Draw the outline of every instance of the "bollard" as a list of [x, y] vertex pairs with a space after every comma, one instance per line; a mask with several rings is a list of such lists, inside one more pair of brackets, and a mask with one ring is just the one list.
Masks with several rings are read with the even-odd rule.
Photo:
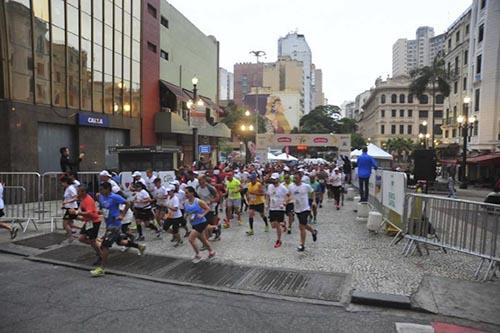
[[359, 202], [357, 206], [357, 215], [356, 220], [359, 221], [367, 221], [369, 212], [369, 206], [367, 202]]
[[370, 232], [378, 232], [380, 226], [382, 222], [382, 214], [376, 211], [372, 211], [368, 213], [367, 228]]
[[346, 199], [351, 201], [354, 200], [355, 194], [355, 189], [351, 187], [349, 187], [348, 189], [347, 187], [347, 192]]

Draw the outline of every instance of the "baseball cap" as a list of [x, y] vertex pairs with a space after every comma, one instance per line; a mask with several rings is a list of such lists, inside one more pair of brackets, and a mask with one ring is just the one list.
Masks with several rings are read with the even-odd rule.
[[99, 176], [112, 177], [110, 173], [106, 170], [104, 170], [100, 172], [99, 175]]
[[138, 171], [134, 171], [132, 175], [132, 177], [140, 177], [143, 175]]
[[285, 171], [290, 171], [290, 168], [287, 166], [286, 166], [282, 169]]
[[277, 173], [272, 173], [271, 177], [270, 178], [274, 180], [275, 180], [279, 179], [280, 175]]
[[173, 180], [168, 184], [174, 185], [178, 185], [181, 183], [177, 180]]
[[167, 192], [169, 192], [175, 190], [175, 186], [171, 185], [167, 185], [166, 188]]
[[258, 177], [257, 176], [255, 173], [252, 173], [249, 175], [249, 179], [254, 180]]

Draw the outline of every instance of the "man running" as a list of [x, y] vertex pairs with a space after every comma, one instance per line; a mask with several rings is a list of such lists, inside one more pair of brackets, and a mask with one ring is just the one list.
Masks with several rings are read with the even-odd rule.
[[219, 200], [219, 195], [217, 190], [212, 185], [207, 182], [207, 176], [199, 176], [198, 180], [199, 184], [196, 190], [198, 196], [202, 200], [209, 206], [210, 210], [205, 217], [208, 223], [208, 227], [206, 230], [207, 234], [207, 238], [211, 237], [213, 232], [215, 235], [214, 240], [219, 240], [221, 232], [220, 228], [218, 225], [218, 218], [216, 208], [217, 203]]
[[[166, 187], [167, 195], [166, 203], [165, 203], [167, 210], [162, 218], [164, 220], [163, 227], [166, 232], [172, 233], [175, 242], [174, 247], [177, 247], [183, 243], [183, 242], [179, 234], [179, 227], [183, 220], [183, 216], [180, 207], [180, 203], [179, 199], [176, 195], [174, 185], [169, 185]], [[171, 228], [171, 231], [168, 230]]]
[[[285, 213], [288, 218], [288, 229], [285, 225], [285, 231], [286, 229], [288, 234], [291, 234], [292, 226], [294, 219], [294, 199], [290, 192], [290, 194], [288, 197], [285, 209]], [[289, 175], [291, 174], [286, 173], [285, 172], [283, 185], [288, 189], [292, 183], [292, 176]]]
[[282, 230], [282, 223], [284, 223], [285, 208], [289, 197], [289, 191], [284, 185], [279, 182], [280, 175], [277, 173], [273, 173], [269, 180], [270, 184], [268, 188], [269, 215], [269, 219], [271, 223], [273, 228], [276, 229], [277, 239], [275, 243], [274, 248], [279, 248], [282, 244], [281, 238]]
[[80, 202], [80, 207], [76, 217], [84, 222], [80, 232], [79, 241], [90, 246], [95, 250], [97, 258], [93, 265], [99, 265], [101, 262], [102, 253], [100, 247], [96, 241], [101, 223], [101, 217], [100, 217], [94, 200], [87, 192], [87, 188], [84, 186], [78, 186], [78, 199]]
[[312, 224], [316, 224], [317, 222], [317, 211], [319, 202], [321, 195], [321, 185], [318, 180], [316, 176], [311, 176], [311, 180], [310, 185], [315, 193], [309, 195], [309, 205], [311, 206], [312, 210]]
[[137, 231], [139, 235], [137, 240], [144, 241], [144, 237], [142, 229], [142, 226], [149, 227], [154, 230], [155, 230], [157, 239], [161, 237], [161, 232], [159, 228], [154, 224], [150, 222], [155, 219], [154, 217], [151, 204], [152, 200], [149, 194], [143, 187], [142, 183], [135, 183], [133, 186], [134, 193], [133, 198], [134, 215], [136, 222], [137, 227]]
[[294, 198], [294, 209], [297, 216], [299, 222], [300, 238], [300, 244], [296, 251], [302, 252], [305, 250], [306, 230], [310, 232], [312, 236], [314, 243], [317, 239], [317, 230], [312, 228], [308, 223], [308, 219], [310, 215], [309, 194], [313, 193], [312, 194], [313, 200], [314, 203], [314, 192], [311, 186], [302, 182], [302, 173], [297, 173], [294, 177], [294, 184], [290, 185], [289, 190]]
[[225, 185], [227, 190], [228, 196], [226, 203], [226, 217], [224, 225], [224, 228], [229, 228], [231, 224], [231, 220], [233, 216], [233, 212], [237, 214], [238, 224], [242, 225], [240, 209], [241, 201], [241, 194], [240, 192], [242, 188], [239, 180], [233, 177], [233, 173], [229, 172], [226, 179]]
[[330, 177], [336, 208], [338, 211], [340, 208], [340, 203], [341, 193], [343, 190], [342, 184], [343, 182], [343, 175], [338, 167], [336, 167]]
[[[161, 178], [157, 178], [153, 181], [154, 187], [152, 193], [155, 203], [155, 218], [158, 225], [161, 225], [161, 221], [167, 212], [167, 201], [168, 195], [166, 187], [162, 185]], [[176, 188], [172, 185], [173, 189]]]
[[141, 245], [136, 243], [121, 232], [121, 221], [125, 215], [125, 211], [119, 209], [120, 205], [125, 204], [125, 210], [128, 209], [129, 204], [124, 198], [112, 192], [110, 183], [102, 183], [100, 190], [99, 203], [101, 208], [101, 212], [104, 218], [106, 225], [106, 231], [101, 244], [101, 265], [91, 271], [91, 275], [95, 277], [103, 276], [105, 274], [104, 267], [106, 266], [109, 254], [109, 249], [114, 243], [128, 247], [137, 248], [141, 256], [145, 250], [145, 245]]
[[77, 190], [71, 179], [67, 176], [63, 176], [60, 180], [64, 188], [63, 203], [62, 207], [64, 211], [63, 220], [63, 226], [67, 234], [69, 243], [73, 242], [73, 231], [79, 228], [74, 225], [73, 221], [77, 218], [76, 212], [78, 208], [78, 204], [77, 203], [78, 199], [78, 195]]
[[[175, 187], [175, 191], [174, 189], [175, 194], [179, 200], [181, 213], [182, 214], [182, 218], [180, 222], [180, 227], [182, 227], [185, 231], [184, 238], [187, 238], [190, 232], [187, 226], [187, 222], [184, 216], [184, 211], [185, 193], [182, 188], [181, 190], [180, 183], [178, 180], [174, 180], [169, 183]], [[173, 238], [171, 241], [175, 241]], [[185, 186], [185, 184], [182, 185]]]
[[247, 199], [249, 204], [249, 230], [245, 233], [249, 236], [254, 235], [253, 224], [256, 211], [260, 215], [265, 224], [265, 232], [269, 232], [269, 226], [267, 218], [265, 215], [265, 192], [264, 187], [257, 179], [257, 174], [253, 173], [249, 175], [248, 190], [246, 194]]

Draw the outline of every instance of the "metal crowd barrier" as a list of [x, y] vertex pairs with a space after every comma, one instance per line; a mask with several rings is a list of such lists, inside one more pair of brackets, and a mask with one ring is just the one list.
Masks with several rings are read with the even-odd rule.
[[404, 237], [407, 241], [402, 253], [407, 256], [417, 251], [422, 254], [419, 244], [435, 246], [444, 250], [452, 250], [479, 257], [481, 261], [474, 274], [475, 278], [479, 278], [484, 263], [488, 263], [483, 281], [490, 279], [495, 273], [500, 261], [500, 226], [500, 206], [492, 204], [463, 200], [459, 200], [431, 195], [419, 194], [407, 194], [404, 217]]
[[[5, 215], [4, 220], [19, 224], [25, 232], [31, 223], [38, 231], [37, 221], [40, 221], [41, 207], [41, 203], [40, 192], [41, 186], [39, 173], [31, 172], [0, 172], [0, 182], [2, 182], [4, 187], [3, 199], [5, 204], [4, 211]], [[22, 221], [26, 221], [23, 227]]]

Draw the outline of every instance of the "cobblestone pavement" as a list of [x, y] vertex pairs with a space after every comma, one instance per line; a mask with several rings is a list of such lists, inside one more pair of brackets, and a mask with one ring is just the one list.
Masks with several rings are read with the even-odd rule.
[[[354, 209], [356, 205], [353, 201], [347, 201], [340, 211], [335, 211], [332, 200], [327, 202], [319, 211], [317, 229], [319, 233], [317, 242], [313, 243], [309, 233], [306, 242], [306, 250], [303, 254], [296, 251], [299, 239], [296, 220], [291, 235], [284, 235], [282, 248], [277, 249], [273, 248], [276, 235], [274, 230], [264, 232], [264, 223], [257, 217], [255, 223], [255, 236], [247, 236], [247, 215], [242, 216], [246, 225], [240, 226], [234, 223], [231, 228], [223, 231], [221, 241], [212, 242], [217, 253], [216, 260], [230, 261], [239, 264], [334, 272], [352, 273], [352, 287], [360, 290], [408, 295], [415, 292], [424, 274], [429, 274], [452, 278], [472, 280], [474, 270], [479, 261], [475, 258], [456, 253], [443, 254], [441, 250], [430, 250], [430, 255], [405, 257], [400, 254], [404, 245], [402, 241], [395, 246], [389, 246], [392, 237], [381, 234], [370, 234], [366, 228], [366, 223], [356, 221]], [[147, 252], [157, 254], [166, 254], [190, 258], [194, 253], [186, 240], [182, 246], [174, 248], [169, 235], [164, 234], [163, 240], [151, 240], [155, 237], [150, 233], [147, 238]]]

